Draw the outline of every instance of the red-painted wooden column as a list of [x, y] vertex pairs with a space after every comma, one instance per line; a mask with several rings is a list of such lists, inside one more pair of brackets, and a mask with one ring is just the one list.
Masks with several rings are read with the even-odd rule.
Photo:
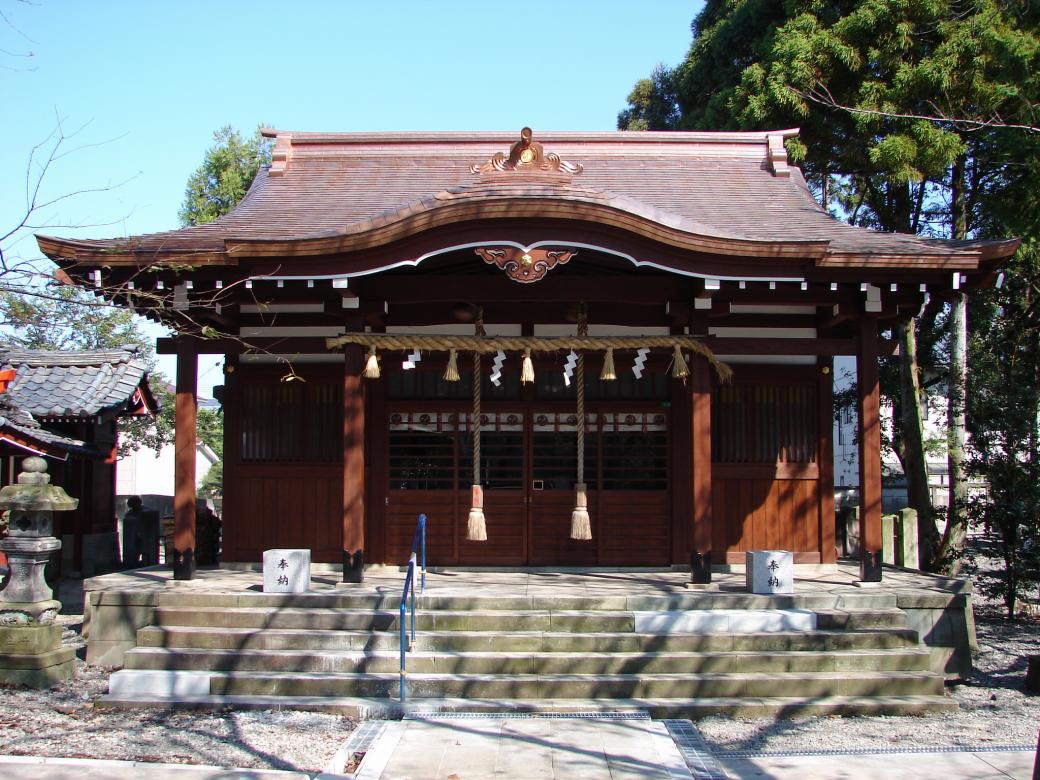
[[364, 390], [362, 374], [364, 354], [361, 346], [347, 346], [345, 350], [343, 398], [343, 582], [361, 582], [363, 578], [365, 535], [364, 523], [365, 519], [364, 496], [365, 492], [364, 411]]
[[834, 496], [833, 426], [834, 428], [833, 403], [833, 360], [829, 357], [820, 357], [818, 361], [818, 443], [817, 452], [819, 475], [818, 485], [819, 497], [819, 540], [821, 563], [835, 563], [837, 559], [835, 539], [836, 522]]
[[857, 381], [859, 432], [860, 487], [860, 514], [861, 580], [865, 582], [880, 582], [882, 577], [881, 561], [882, 549], [882, 520], [881, 447], [877, 317], [865, 314], [860, 321], [857, 367]]
[[173, 576], [178, 580], [189, 580], [193, 578], [195, 570], [196, 529], [195, 524], [196, 492], [197, 380], [197, 350], [193, 339], [182, 337], [177, 339], [177, 356], [175, 390], [175, 446], [174, 545]]
[[706, 359], [697, 356], [692, 358], [690, 368], [691, 398], [690, 409], [691, 431], [691, 497], [692, 501], [691, 558], [691, 582], [697, 584], [711, 583], [712, 545], [711, 383], [711, 368]]

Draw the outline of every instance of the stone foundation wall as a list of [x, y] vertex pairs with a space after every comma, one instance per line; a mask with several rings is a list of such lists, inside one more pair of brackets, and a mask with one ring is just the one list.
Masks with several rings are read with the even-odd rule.
[[89, 591], [85, 593], [83, 635], [87, 642], [87, 664], [104, 666], [123, 666], [123, 654], [136, 646], [137, 630], [152, 624], [160, 593], [155, 591], [114, 591]]

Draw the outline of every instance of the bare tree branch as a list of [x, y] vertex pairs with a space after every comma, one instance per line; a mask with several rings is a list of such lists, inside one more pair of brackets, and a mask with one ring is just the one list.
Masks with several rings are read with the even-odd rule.
[[981, 119], [948, 116], [943, 113], [934, 101], [929, 101], [932, 108], [936, 110], [935, 115], [892, 112], [850, 106], [839, 102], [835, 99], [825, 84], [818, 82], [812, 90], [803, 90], [788, 85], [788, 89], [807, 100], [829, 108], [854, 114], [887, 118], [928, 121], [937, 124], [948, 124], [963, 132], [975, 132], [986, 129], [999, 128], [1021, 130], [1033, 133], [1040, 133], [1040, 126], [1006, 121], [999, 113], [994, 112], [991, 116]]

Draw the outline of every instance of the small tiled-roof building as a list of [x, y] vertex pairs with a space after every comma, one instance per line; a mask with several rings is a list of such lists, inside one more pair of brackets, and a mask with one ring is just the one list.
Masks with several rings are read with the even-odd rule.
[[[90, 240], [39, 235], [39, 245], [67, 278], [131, 304], [141, 313], [184, 312], [177, 338], [160, 341], [159, 350], [178, 354], [178, 464], [174, 575], [192, 577], [194, 538], [194, 402], [198, 354], [225, 355], [224, 560], [257, 563], [266, 548], [309, 548], [316, 562], [344, 561], [344, 578], [359, 578], [364, 564], [406, 561], [418, 512], [430, 516], [429, 559], [436, 564], [489, 566], [691, 565], [706, 577], [712, 564], [738, 563], [750, 549], [790, 549], [799, 565], [835, 562], [831, 417], [833, 356], [855, 356], [858, 372], [865, 578], [879, 578], [881, 496], [878, 357], [895, 346], [883, 333], [917, 313], [926, 298], [991, 284], [1017, 241], [947, 241], [872, 231], [843, 224], [820, 207], [784, 149], [793, 130], [734, 133], [565, 132], [534, 135], [514, 133], [321, 133], [270, 131], [274, 156], [234, 211], [210, 224], [148, 235]], [[585, 485], [592, 539], [569, 535], [576, 481]], [[472, 539], [467, 519], [475, 479], [482, 484], [488, 539]], [[563, 372], [571, 347], [586, 360], [584, 396]], [[520, 379], [525, 349], [533, 351], [534, 382]], [[506, 367], [491, 381], [492, 358], [501, 348]], [[584, 442], [584, 474], [575, 471], [579, 441]], [[287, 362], [304, 382], [284, 382]], [[576, 341], [579, 322], [588, 326], [588, 341]]]
[[54, 482], [80, 501], [75, 511], [55, 514], [55, 534], [65, 542], [63, 558], [73, 571], [89, 573], [118, 562], [114, 487], [118, 418], [125, 415], [151, 414], [157, 411], [157, 403], [148, 384], [148, 367], [135, 347], [107, 350], [75, 351], [47, 351], [0, 346], [0, 376], [6, 377], [6, 390], [0, 394], [0, 455], [3, 459], [2, 483], [13, 481], [20, 458], [36, 453], [56, 461], [48, 468]]

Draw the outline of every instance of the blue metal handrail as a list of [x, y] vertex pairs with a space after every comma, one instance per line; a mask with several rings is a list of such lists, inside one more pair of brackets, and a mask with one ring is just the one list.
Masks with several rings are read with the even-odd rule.
[[[415, 582], [417, 565], [417, 549], [421, 556], [420, 593], [424, 593], [426, 576], [426, 515], [420, 513], [415, 531], [403, 589], [399, 607], [399, 643], [400, 665], [399, 699], [403, 704], [406, 698], [406, 653], [414, 648], [416, 631], [415, 626]], [[410, 601], [410, 636], [406, 636], [406, 612]]]

